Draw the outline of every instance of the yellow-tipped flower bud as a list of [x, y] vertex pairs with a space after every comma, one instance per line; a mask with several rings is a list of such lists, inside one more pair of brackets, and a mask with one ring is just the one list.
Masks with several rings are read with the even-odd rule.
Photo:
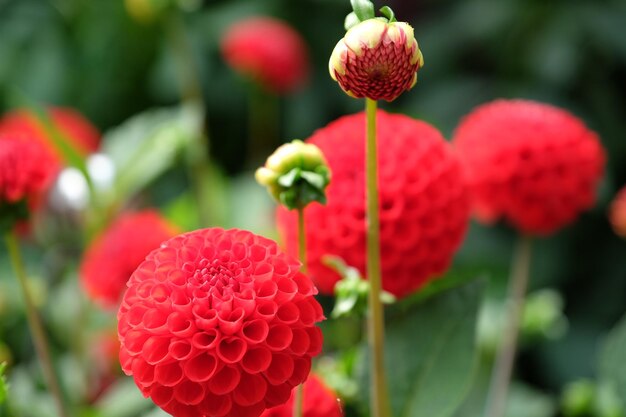
[[414, 37], [413, 29], [408, 23], [392, 21], [382, 18], [373, 18], [362, 21], [350, 28], [342, 39], [336, 45], [331, 55], [329, 63], [329, 71], [331, 76], [348, 95], [357, 98], [369, 98], [375, 100], [383, 99], [388, 101], [392, 101], [405, 91], [409, 90], [415, 85], [417, 78], [417, 72], [424, 64], [423, 56]]
[[324, 156], [319, 148], [312, 144], [307, 144], [299, 140], [293, 140], [292, 142], [282, 145], [267, 159], [265, 166], [258, 169], [255, 174], [256, 181], [267, 188], [272, 197], [289, 209], [302, 208], [314, 200], [325, 204], [325, 191], [330, 179], [330, 171]]

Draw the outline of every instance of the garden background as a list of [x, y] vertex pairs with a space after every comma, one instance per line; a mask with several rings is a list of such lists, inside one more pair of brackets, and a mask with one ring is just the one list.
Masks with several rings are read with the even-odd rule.
[[[151, 20], [130, 16], [122, 0], [0, 0], [0, 114], [20, 106], [52, 105], [76, 108], [103, 132], [113, 152], [121, 149], [114, 130], [136, 114], [145, 113], [135, 124], [138, 130], [161, 118], [184, 124], [185, 110], [181, 110], [180, 74], [196, 70], [205, 107], [204, 120], [210, 142], [212, 211], [208, 224], [246, 228], [273, 237], [273, 204], [264, 189], [254, 183], [253, 172], [277, 145], [293, 138], [304, 138], [339, 116], [360, 111], [362, 103], [345, 96], [327, 74], [328, 57], [338, 39], [344, 35], [343, 22], [350, 2], [335, 0], [180, 1], [179, 10]], [[531, 291], [554, 289], [535, 298], [540, 316], [535, 327], [531, 316], [518, 360], [516, 397], [523, 406], [521, 415], [543, 417], [559, 415], [561, 394], [568, 384], [580, 378], [596, 378], [604, 339], [626, 311], [626, 242], [614, 234], [607, 218], [608, 205], [618, 189], [626, 183], [626, 2], [618, 0], [541, 1], [537, 0], [389, 0], [397, 16], [412, 25], [426, 62], [415, 88], [392, 103], [380, 104], [384, 110], [403, 113], [436, 125], [448, 139], [461, 118], [477, 105], [499, 97], [535, 99], [569, 109], [598, 133], [607, 152], [608, 162], [595, 207], [566, 229], [535, 242], [531, 272]], [[221, 57], [219, 43], [223, 32], [235, 21], [251, 15], [267, 15], [284, 19], [300, 32], [309, 46], [310, 72], [307, 84], [298, 91], [278, 98], [232, 72]], [[80, 301], [75, 278], [81, 238], [74, 235], [76, 215], [62, 208], [38, 230], [44, 246], [27, 245], [28, 268], [46, 304], [41, 306], [53, 331], [52, 343], [59, 349], [70, 345], [80, 323], [74, 314]], [[172, 149], [148, 145], [145, 163], [153, 168], [145, 177], [128, 180], [142, 190], [130, 203], [139, 206], [147, 202], [158, 207], [184, 230], [197, 227], [183, 152], [184, 140], [170, 138]], [[482, 276], [488, 283], [484, 308], [500, 309], [516, 234], [507, 226], [486, 227], [473, 223], [449, 273], [453, 281]], [[5, 249], [0, 252], [0, 359], [27, 370], [33, 353]], [[29, 379], [12, 379], [12, 389], [20, 396], [19, 403], [34, 405], [41, 399]], [[487, 318], [481, 322], [478, 341], [486, 363], [493, 353], [494, 323]], [[133, 396], [126, 407], [118, 405], [100, 415], [126, 417], [147, 412]], [[344, 330], [329, 330], [326, 342], [331, 349], [342, 346]], [[52, 408], [26, 407], [23, 415], [54, 416]], [[249, 142], [250, 129], [266, 140], [259, 148]], [[76, 364], [69, 361], [62, 365], [70, 378]], [[471, 394], [465, 410], [480, 410], [471, 402]], [[480, 366], [475, 378], [489, 377]], [[131, 175], [142, 177], [141, 169]]]

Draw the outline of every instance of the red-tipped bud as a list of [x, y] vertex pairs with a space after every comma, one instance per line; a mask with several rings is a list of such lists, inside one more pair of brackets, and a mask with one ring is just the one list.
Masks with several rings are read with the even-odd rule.
[[349, 29], [345, 36], [338, 42], [333, 51], [329, 63], [329, 71], [332, 78], [337, 81], [343, 90], [349, 95], [356, 98], [369, 98], [375, 100], [383, 99], [388, 101], [392, 101], [405, 91], [409, 90], [415, 85], [417, 78], [417, 72], [424, 64], [423, 56], [414, 37], [413, 28], [405, 22], [388, 22], [384, 19], [375, 18], [363, 21]]

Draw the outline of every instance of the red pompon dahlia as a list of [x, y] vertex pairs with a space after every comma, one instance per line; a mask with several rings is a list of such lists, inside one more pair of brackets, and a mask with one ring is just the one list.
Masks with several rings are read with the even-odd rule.
[[253, 17], [237, 22], [228, 29], [221, 41], [221, 51], [226, 62], [236, 71], [253, 79], [272, 92], [280, 94], [291, 92], [303, 84], [308, 74], [308, 49], [302, 37], [291, 27], [282, 21], [266, 17]]
[[[86, 155], [97, 150], [100, 142], [100, 135], [96, 128], [79, 113], [72, 109], [66, 108], [49, 108], [47, 112], [51, 122], [79, 153]], [[62, 156], [39, 119], [36, 115], [26, 110], [18, 110], [5, 114], [0, 120], [0, 132], [35, 138], [46, 147], [57, 165], [57, 170], [62, 164]]]
[[[314, 374], [311, 374], [304, 384], [303, 393], [303, 417], [342, 417], [343, 414], [338, 397]], [[260, 417], [293, 417], [295, 389], [291, 395], [289, 401], [285, 404], [268, 409]]]
[[305, 381], [310, 371], [312, 357], [320, 353], [322, 346], [322, 332], [315, 324], [324, 318], [321, 307], [313, 296], [318, 292], [310, 280], [299, 271], [301, 264], [294, 258], [281, 252], [275, 242], [247, 231], [212, 228], [194, 231], [174, 237], [152, 252], [131, 276], [118, 315], [118, 331], [121, 343], [120, 360], [123, 370], [133, 377], [141, 392], [174, 417], [220, 416], [257, 417], [266, 409], [286, 402], [289, 398], [292, 388]]
[[596, 187], [603, 173], [605, 154], [597, 135], [586, 127], [582, 121], [564, 110], [545, 104], [524, 100], [498, 100], [478, 107], [463, 120], [455, 132], [454, 143], [465, 168], [473, 200], [473, 206], [478, 219], [488, 223], [504, 219], [525, 234], [547, 235], [574, 221], [580, 212], [594, 205]]
[[[399, 297], [405, 296], [421, 287], [434, 276], [445, 271], [453, 254], [464, 236], [469, 216], [469, 203], [459, 164], [439, 131], [427, 123], [404, 116], [378, 111], [377, 120], [381, 239], [383, 288]], [[341, 118], [314, 133], [307, 141], [318, 146], [326, 156], [333, 178], [327, 190], [327, 205], [313, 203], [305, 210], [308, 267], [309, 274], [322, 293], [332, 294], [339, 275], [322, 263], [323, 255], [336, 255], [365, 275], [366, 257], [365, 185], [365, 114], [359, 113]], [[278, 212], [278, 227], [289, 253], [297, 253], [297, 216], [279, 207]]]
[[379, 19], [368, 19], [357, 24], [349, 29], [343, 38], [336, 44], [329, 61], [329, 71], [332, 78], [337, 81], [344, 92], [353, 97], [392, 101], [404, 92], [410, 90], [415, 84], [417, 80], [417, 72], [424, 64], [423, 56], [414, 37], [413, 27], [404, 22], [389, 22]]
[[166, 221], [159, 213], [153, 210], [145, 210], [140, 212], [123, 214], [89, 245], [83, 258], [80, 268], [80, 275], [84, 289], [90, 298], [105, 307], [114, 308], [118, 306], [122, 294], [126, 287], [126, 283], [133, 272], [151, 251], [156, 248], [164, 241], [176, 235], [177, 229]]
[[610, 206], [609, 213], [609, 219], [614, 231], [617, 235], [621, 237], [626, 238], [626, 185], [618, 192]]
[[5, 134], [0, 134], [0, 205], [17, 203], [23, 200], [33, 203], [49, 186], [54, 179], [55, 175], [53, 164], [44, 148], [36, 141], [24, 136], [16, 136]]

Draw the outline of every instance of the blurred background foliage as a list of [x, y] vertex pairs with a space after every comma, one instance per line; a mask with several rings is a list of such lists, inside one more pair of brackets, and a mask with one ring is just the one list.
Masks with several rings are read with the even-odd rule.
[[[339, 116], [361, 110], [362, 103], [345, 96], [328, 76], [327, 61], [334, 45], [343, 35], [343, 20], [349, 9], [348, 0], [214, 0], [180, 1], [179, 9], [143, 21], [130, 16], [122, 0], [0, 0], [0, 114], [29, 102], [74, 107], [88, 117], [105, 135], [103, 147], [110, 153], [125, 157], [116, 133], [135, 124], [155, 124], [164, 113], [147, 113], [127, 122], [132, 116], [150, 109], [177, 105], [181, 100], [181, 52], [197, 71], [213, 165], [211, 200], [215, 206], [211, 224], [244, 227], [271, 235], [271, 204], [263, 189], [253, 184], [251, 172], [278, 143], [305, 137]], [[601, 378], [620, 357], [615, 348], [602, 356], [605, 337], [626, 310], [626, 242], [613, 235], [606, 217], [607, 206], [617, 189], [626, 183], [626, 7], [623, 0], [388, 0], [396, 15], [412, 24], [426, 61], [415, 89], [394, 102], [381, 104], [386, 110], [408, 114], [434, 124], [449, 138], [460, 119], [478, 104], [500, 97], [530, 98], [564, 107], [583, 118], [600, 136], [607, 152], [608, 164], [596, 207], [582, 216], [576, 224], [551, 237], [535, 240], [531, 284], [532, 290], [552, 289], [525, 317], [525, 340], [519, 357], [516, 387], [509, 416], [597, 415], [606, 417], [624, 415], [610, 406], [616, 394], [602, 394], [609, 406], [589, 405], [582, 414], [560, 405], [563, 391], [588, 392], [571, 382]], [[222, 33], [235, 21], [251, 15], [270, 15], [289, 21], [308, 42], [312, 68], [308, 83], [299, 92], [275, 98], [235, 74], [222, 60], [218, 46]], [[515, 233], [504, 225], [488, 228], [473, 224], [449, 276], [487, 276], [490, 285], [480, 324], [481, 358], [474, 387], [459, 416], [479, 416], [493, 349], [493, 335], [500, 331], [493, 318], [499, 315]], [[42, 266], [31, 262], [32, 285], [42, 300], [53, 299], [43, 307], [58, 351], [80, 348], [71, 336], [85, 303], [64, 277], [73, 273], [80, 246], [49, 242]], [[139, 166], [151, 167], [150, 177], [124, 183], [132, 191], [146, 188], [137, 199], [159, 206], [184, 229], [197, 227], [192, 200], [185, 191], [189, 184], [180, 156], [157, 152]], [[0, 259], [3, 278], [0, 299], [0, 362], [20, 363], [33, 355], [28, 336], [20, 327], [24, 322], [12, 293], [5, 254]], [[260, 111], [277, 123], [264, 149], [253, 149], [248, 142], [251, 126]], [[26, 400], [28, 387], [20, 370], [13, 375], [11, 386]], [[135, 415], [143, 410], [119, 410], [119, 403], [111, 400], [106, 416]], [[71, 356], [61, 358], [64, 372], [70, 374], [81, 365]], [[354, 325], [340, 322], [329, 343], [340, 347], [341, 326]], [[185, 140], [170, 132], [171, 147], [184, 146]], [[34, 261], [42, 256], [38, 249], [30, 246], [26, 257]], [[96, 328], [102, 319], [94, 312], [87, 318]], [[31, 415], [48, 416], [44, 402]], [[592, 391], [612, 391], [590, 382]], [[179, 35], [185, 37], [190, 48], [181, 48]], [[56, 307], [61, 300], [67, 301], [62, 312]]]

